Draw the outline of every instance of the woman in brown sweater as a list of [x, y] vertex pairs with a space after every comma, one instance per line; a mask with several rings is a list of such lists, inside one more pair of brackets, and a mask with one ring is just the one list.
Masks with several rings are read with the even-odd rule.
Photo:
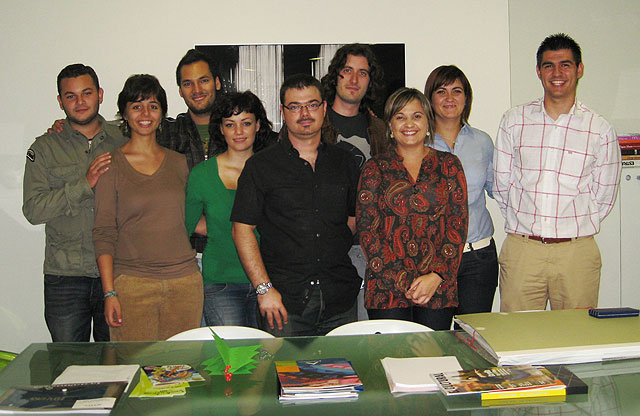
[[113, 341], [150, 340], [162, 340], [182, 331], [200, 326], [202, 312], [203, 292], [202, 279], [188, 238], [184, 220], [185, 192], [188, 174], [185, 156], [160, 146], [156, 141], [156, 132], [167, 112], [166, 94], [155, 77], [148, 75], [132, 75], [126, 82], [118, 98], [118, 110], [123, 119], [123, 133], [131, 137], [128, 142], [112, 154], [110, 166], [97, 183], [95, 194], [95, 219], [93, 236], [96, 255], [105, 294], [105, 315]]

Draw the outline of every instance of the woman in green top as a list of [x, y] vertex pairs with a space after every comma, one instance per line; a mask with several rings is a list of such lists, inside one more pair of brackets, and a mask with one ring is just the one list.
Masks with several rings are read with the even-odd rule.
[[207, 236], [207, 243], [203, 254], [202, 273], [204, 280], [204, 302], [203, 315], [206, 326], [235, 325], [257, 327], [257, 296], [242, 267], [232, 238], [230, 216], [236, 192], [238, 179], [247, 159], [270, 143], [272, 125], [259, 98], [249, 91], [241, 93], [231, 93], [219, 98], [214, 105], [209, 128], [210, 146], [214, 146], [211, 154], [216, 156], [194, 167], [189, 177], [187, 188], [185, 219], [188, 233], [198, 232]]

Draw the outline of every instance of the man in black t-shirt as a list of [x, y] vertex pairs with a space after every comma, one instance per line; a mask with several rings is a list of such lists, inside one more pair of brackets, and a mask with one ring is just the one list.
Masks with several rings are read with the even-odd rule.
[[[346, 149], [354, 156], [360, 169], [370, 157], [386, 152], [388, 142], [386, 135], [384, 122], [373, 114], [372, 108], [382, 87], [383, 72], [382, 67], [378, 65], [375, 55], [369, 46], [357, 43], [343, 46], [335, 54], [328, 68], [328, 72], [322, 79], [323, 88], [329, 104], [322, 129], [323, 139]], [[364, 279], [366, 264], [365, 258], [356, 236], [354, 244], [349, 253], [352, 262], [358, 271], [359, 276]], [[361, 290], [358, 301], [358, 320], [368, 319], [364, 305], [364, 291]]]

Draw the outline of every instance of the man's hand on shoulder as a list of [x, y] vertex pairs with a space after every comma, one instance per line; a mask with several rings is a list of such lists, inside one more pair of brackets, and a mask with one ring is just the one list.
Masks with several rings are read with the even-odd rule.
[[282, 302], [281, 294], [272, 286], [264, 295], [258, 295], [258, 303], [260, 312], [263, 318], [266, 318], [270, 328], [274, 330], [274, 321], [280, 331], [282, 329], [284, 324], [288, 323], [288, 314]]
[[59, 119], [55, 121], [54, 122], [50, 128], [45, 132], [47, 134], [51, 134], [55, 132], [60, 134], [63, 130], [64, 124], [65, 119]]
[[111, 161], [111, 154], [107, 152], [96, 157], [91, 164], [86, 174], [87, 181], [91, 188], [94, 188], [100, 176], [106, 172], [109, 168]]

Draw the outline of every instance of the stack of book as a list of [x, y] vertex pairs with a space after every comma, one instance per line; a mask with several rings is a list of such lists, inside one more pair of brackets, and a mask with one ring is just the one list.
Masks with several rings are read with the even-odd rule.
[[205, 380], [198, 372], [188, 365], [165, 365], [161, 366], [145, 366], [141, 369], [140, 380], [138, 384], [129, 396], [132, 397], [168, 397], [181, 396], [186, 394], [186, 389], [191, 383], [204, 382]]
[[585, 394], [589, 391], [587, 385], [578, 378], [565, 367], [546, 368], [541, 366], [521, 365], [523, 366], [499, 367], [492, 367], [484, 369], [474, 369], [432, 374], [432, 376], [443, 393], [448, 396], [471, 394], [478, 394], [483, 402], [488, 401], [511, 399], [553, 397], [563, 401], [567, 394]]
[[636, 160], [640, 159], [640, 134], [626, 134], [618, 136], [618, 140], [620, 147], [623, 160]]
[[350, 362], [343, 358], [305, 360], [291, 361], [279, 361], [275, 362], [280, 388], [279, 400], [284, 402], [288, 401], [333, 399], [334, 400], [357, 399], [358, 393], [363, 391], [363, 386], [361, 381]]
[[484, 313], [461, 315], [455, 316], [455, 321], [467, 334], [458, 334], [462, 340], [492, 363], [500, 366], [529, 364], [534, 365], [559, 365], [633, 358], [640, 358], [640, 317], [627, 317], [608, 319], [599, 319], [590, 316], [587, 309], [570, 309], [568, 310], [534, 311], [503, 313]]

